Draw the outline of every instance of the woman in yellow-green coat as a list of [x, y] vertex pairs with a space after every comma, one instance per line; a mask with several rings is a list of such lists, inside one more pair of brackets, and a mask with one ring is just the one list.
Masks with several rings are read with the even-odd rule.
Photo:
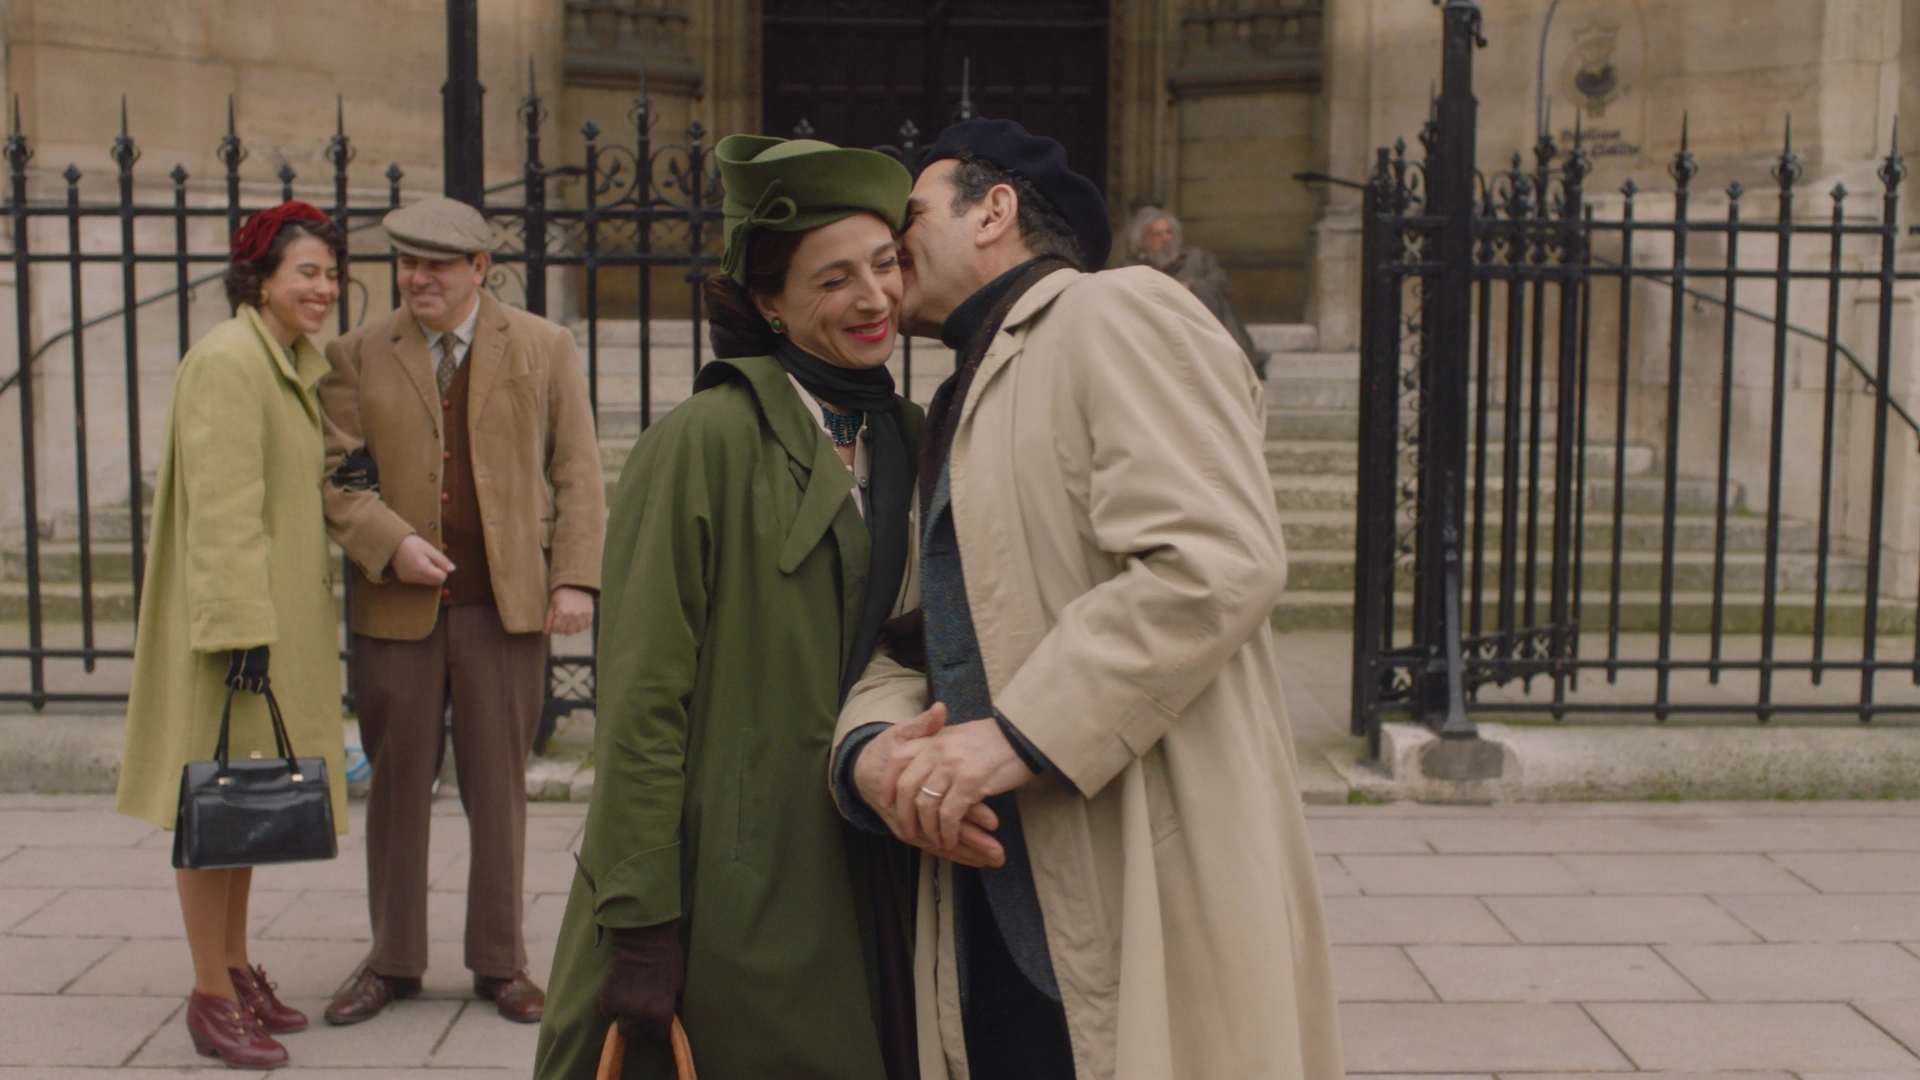
[[[324, 455], [321, 418], [313, 387], [330, 366], [307, 336], [321, 329], [339, 297], [345, 240], [339, 228], [308, 203], [290, 202], [254, 215], [235, 233], [225, 285], [235, 316], [215, 327], [184, 356], [177, 374], [159, 466], [116, 808], [172, 829], [183, 764], [211, 758], [229, 685], [273, 688], [297, 754], [326, 759], [337, 829], [346, 825], [338, 624], [321, 499]], [[176, 870], [176, 881], [196, 978], [186, 1018], [197, 1051], [234, 1067], [270, 1068], [288, 1057], [273, 1035], [305, 1027], [305, 1017], [281, 1003], [245, 948], [251, 869]], [[273, 753], [274, 742], [263, 695], [243, 691], [234, 697], [230, 754]]]

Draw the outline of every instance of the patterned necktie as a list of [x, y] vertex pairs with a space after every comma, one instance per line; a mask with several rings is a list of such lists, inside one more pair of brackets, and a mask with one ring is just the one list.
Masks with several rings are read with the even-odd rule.
[[445, 397], [459, 365], [455, 355], [458, 344], [456, 336], [450, 332], [441, 334], [436, 341], [434, 348], [439, 354], [436, 370], [436, 378], [440, 394]]

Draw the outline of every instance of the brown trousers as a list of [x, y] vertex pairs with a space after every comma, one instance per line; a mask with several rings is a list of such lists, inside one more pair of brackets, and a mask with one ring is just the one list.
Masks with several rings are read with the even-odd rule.
[[544, 634], [508, 634], [492, 604], [444, 607], [432, 632], [422, 641], [396, 641], [354, 635], [351, 663], [362, 741], [373, 769], [366, 819], [369, 905], [374, 942], [367, 964], [374, 972], [391, 977], [420, 977], [428, 966], [427, 879], [432, 787], [442, 762], [444, 716], [451, 697], [451, 729], [459, 794], [468, 822], [470, 847], [465, 936], [465, 965], [479, 976], [506, 978], [525, 968], [527, 961], [522, 930], [526, 804], [525, 771], [542, 705], [546, 644]]

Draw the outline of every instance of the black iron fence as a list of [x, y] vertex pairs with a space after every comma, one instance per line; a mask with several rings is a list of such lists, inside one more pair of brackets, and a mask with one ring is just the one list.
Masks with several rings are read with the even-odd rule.
[[[1478, 172], [1472, 66], [1482, 22], [1474, 0], [1446, 0], [1442, 86], [1421, 139], [1425, 160], [1382, 149], [1364, 199], [1360, 448], [1353, 689], [1354, 733], [1377, 737], [1382, 719], [1415, 718], [1451, 737], [1473, 738], [1476, 715], [1847, 716], [1920, 713], [1920, 647], [1888, 640], [1913, 636], [1915, 602], [1891, 600], [1889, 508], [1912, 471], [1920, 429], [1896, 389], [1896, 291], [1920, 276], [1899, 261], [1899, 196], [1907, 173], [1895, 136], [1866, 209], [1840, 185], [1809, 207], [1789, 125], [1765, 195], [1750, 195], [1738, 181], [1704, 193], [1682, 119], [1667, 191], [1590, 192], [1591, 163], [1577, 130], [1567, 148], [1542, 133], [1531, 162], [1490, 174]], [[1811, 312], [1825, 323], [1817, 330], [1793, 322]], [[1866, 341], [1864, 361], [1842, 339]]]
[[[319, 205], [353, 237], [337, 317], [342, 331], [400, 303], [391, 250], [369, 230], [408, 196], [403, 169], [390, 165], [382, 192], [354, 182], [355, 150], [341, 109], [323, 154], [331, 169], [324, 189], [282, 163], [267, 183], [244, 168], [250, 155], [231, 118], [215, 153], [224, 170], [217, 189], [175, 165], [164, 188], [136, 175], [141, 155], [122, 110], [120, 134], [111, 145], [116, 197], [104, 200], [79, 168], [68, 166], [55, 183], [31, 170], [35, 149], [20, 127], [17, 105], [4, 147], [11, 183], [5, 213], [10, 222], [17, 369], [0, 380], [0, 399], [11, 393], [18, 408], [19, 523], [0, 545], [0, 701], [31, 704], [125, 701], [124, 681], [96, 677], [99, 667], [129, 662], [144, 559], [145, 486], [158, 416], [141, 394], [170, 384], [173, 363], [226, 311], [218, 287], [231, 231], [252, 211], [297, 196]], [[563, 292], [583, 338], [583, 354], [599, 429], [645, 426], [689, 387], [703, 360], [702, 286], [719, 260], [720, 187], [707, 132], [699, 121], [664, 139], [644, 88], [614, 136], [591, 121], [583, 125], [580, 161], [555, 167], [544, 163], [542, 138], [549, 116], [530, 75], [519, 113], [525, 151], [519, 177], [484, 189], [483, 211], [496, 231], [495, 268], [488, 283], [502, 297], [544, 316]], [[594, 701], [591, 653], [550, 656], [546, 720]], [[88, 394], [112, 388], [116, 430], [92, 430], [103, 409]], [[913, 165], [918, 133], [909, 122], [889, 152]], [[657, 315], [684, 312], [684, 333], [656, 341]], [[109, 486], [96, 482], [103, 453], [122, 461], [125, 475]], [[603, 340], [614, 321], [632, 323], [633, 338]], [[905, 385], [911, 394], [911, 342], [901, 340]], [[683, 295], [663, 299], [660, 270]], [[51, 447], [59, 451], [58, 470], [43, 460]], [[47, 436], [69, 425], [73, 439]]]

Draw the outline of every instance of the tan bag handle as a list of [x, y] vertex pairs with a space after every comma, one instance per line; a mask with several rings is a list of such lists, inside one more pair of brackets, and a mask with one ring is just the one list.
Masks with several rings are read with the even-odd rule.
[[[620, 1080], [623, 1068], [626, 1045], [617, 1022], [609, 1025], [595, 1080]], [[678, 1016], [672, 1020], [670, 1039], [678, 1080], [697, 1080], [689, 1042]]]

